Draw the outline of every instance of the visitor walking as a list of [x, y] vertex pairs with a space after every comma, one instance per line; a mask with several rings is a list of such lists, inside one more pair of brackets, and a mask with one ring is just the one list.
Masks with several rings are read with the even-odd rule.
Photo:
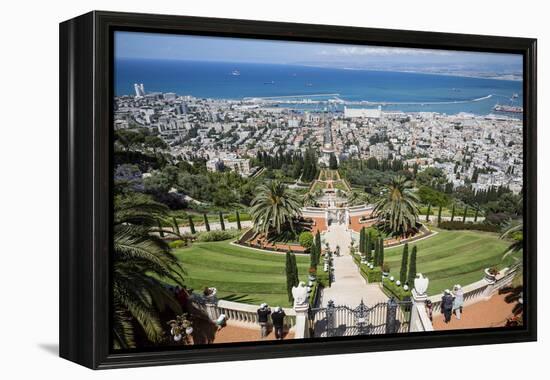
[[446, 289], [442, 298], [441, 307], [442, 313], [443, 311], [445, 323], [449, 323], [450, 322], [453, 309], [453, 298], [449, 289]]
[[456, 317], [459, 321], [461, 319], [463, 304], [464, 304], [464, 300], [463, 289], [462, 291], [460, 284], [459, 286], [458, 284], [454, 286], [453, 293], [454, 297], [453, 302], [453, 311], [456, 316]]
[[433, 321], [433, 305], [431, 301], [429, 300], [427, 300], [426, 303], [426, 307], [429, 319], [431, 320], [429, 321]]
[[258, 321], [260, 325], [261, 329], [261, 337], [262, 339], [266, 337], [268, 333], [268, 319], [271, 313], [270, 309], [266, 303], [262, 303], [257, 311], [258, 317]]
[[340, 256], [340, 247], [338, 244], [336, 247], [336, 256], [340, 257], [338, 256]]
[[286, 315], [283, 309], [279, 306], [277, 306], [271, 317], [273, 323], [275, 335], [276, 339], [281, 340], [283, 339], [284, 320]]

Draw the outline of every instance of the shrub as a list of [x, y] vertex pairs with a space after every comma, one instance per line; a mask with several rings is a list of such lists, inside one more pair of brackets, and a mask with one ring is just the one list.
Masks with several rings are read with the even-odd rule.
[[362, 273], [365, 273], [367, 279], [369, 283], [380, 282], [381, 282], [383, 277], [382, 275], [382, 271], [380, 267], [374, 267], [373, 269], [367, 268], [369, 267], [364, 266], [366, 270], [365, 272], [362, 268]]
[[327, 272], [322, 271], [318, 271], [317, 276], [317, 282], [322, 288], [330, 287], [329, 273]]
[[173, 249], [182, 248], [186, 246], [187, 244], [187, 242], [182, 240], [174, 240], [169, 243], [169, 247]]
[[299, 244], [307, 250], [309, 250], [313, 244], [314, 238], [311, 232], [305, 231], [299, 234]]
[[352, 256], [358, 267], [359, 265], [361, 275], [370, 283], [379, 282], [383, 281], [382, 280], [382, 269], [379, 267], [375, 267], [371, 269], [365, 264], [361, 264], [360, 261], [361, 259], [360, 255], [356, 254]]
[[385, 273], [389, 273], [390, 271], [390, 265], [387, 263], [383, 263], [382, 267], [382, 271]]
[[499, 226], [495, 225], [488, 224], [482, 223], [476, 223], [466, 222], [466, 223], [458, 221], [450, 222], [452, 221], [442, 221], [439, 225], [440, 228], [448, 230], [475, 230], [489, 232], [499, 232]]
[[240, 231], [236, 229], [228, 229], [230, 230], [221, 231], [223, 230], [206, 231], [198, 233], [197, 241], [202, 242], [208, 242], [221, 241], [231, 239], [240, 236]]
[[406, 291], [404, 290], [402, 286], [398, 286], [387, 278], [386, 278], [381, 282], [383, 282], [383, 286], [384, 290], [388, 293], [401, 301], [405, 300], [410, 299], [411, 295], [411, 293], [410, 289]]

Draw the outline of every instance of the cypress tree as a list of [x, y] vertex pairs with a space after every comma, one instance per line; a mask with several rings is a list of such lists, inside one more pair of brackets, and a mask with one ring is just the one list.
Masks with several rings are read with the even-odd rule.
[[431, 204], [428, 205], [428, 206], [426, 218], [426, 222], [429, 222], [429, 218], [431, 211]]
[[404, 247], [403, 248], [402, 259], [400, 271], [400, 280], [403, 285], [407, 280], [408, 252], [408, 243], [405, 243]]
[[373, 263], [376, 267], [378, 265], [379, 255], [379, 241], [380, 240], [376, 239], [374, 241], [374, 256]]
[[236, 212], [236, 221], [238, 230], [241, 230], [242, 229], [241, 225], [240, 216], [238, 210]]
[[293, 286], [298, 286], [299, 283], [298, 270], [295, 254], [293, 253], [291, 253], [291, 257], [292, 273], [293, 277], [292, 278], [292, 282]]
[[359, 252], [363, 254], [364, 253], [365, 233], [365, 229], [364, 227], [360, 230], [359, 243]]
[[205, 227], [206, 231], [210, 231], [210, 228], [208, 218], [206, 213], [203, 214]]
[[163, 238], [165, 237], [164, 232], [161, 221], [160, 219], [157, 219], [158, 224], [159, 232], [160, 237]]
[[453, 204], [451, 216], [451, 222], [455, 221], [454, 220], [455, 214], [455, 204]]
[[439, 226], [441, 223], [442, 208], [442, 204], [441, 206], [440, 204], [438, 212], [438, 217], [437, 222]]
[[315, 245], [319, 248], [317, 248], [319, 256], [320, 256], [321, 250], [322, 249], [321, 240], [320, 232], [318, 230], [315, 237]]
[[319, 248], [314, 240], [314, 243], [310, 250], [310, 267], [312, 268], [316, 268], [318, 264], [319, 251], [320, 247]]
[[290, 251], [286, 253], [285, 271], [286, 275], [286, 281], [287, 293], [289, 302], [293, 302], [292, 289], [293, 286], [295, 286], [293, 282], [294, 279], [292, 263], [292, 254]]
[[465, 223], [466, 221], [467, 213], [468, 209], [468, 205], [466, 205], [464, 211], [462, 221], [462, 223]]
[[409, 270], [407, 282], [410, 287], [414, 287], [414, 280], [416, 277], [416, 264], [417, 250], [417, 246], [413, 246], [411, 255], [410, 257]]
[[225, 225], [223, 215], [221, 211], [219, 213], [220, 226], [222, 231], [225, 231]]
[[174, 216], [172, 216], [173, 225], [174, 231], [175, 234], [179, 234], [180, 230], [179, 232], [179, 225], [176, 217]]
[[384, 238], [380, 237], [379, 250], [379, 264], [377, 265], [382, 266], [384, 263], [384, 248], [383, 239]]
[[365, 254], [368, 261], [370, 261], [372, 257], [372, 249], [370, 235], [371, 234], [367, 233], [365, 235]]
[[191, 234], [195, 234], [196, 232], [193, 220], [191, 215], [188, 216], [190, 230]]

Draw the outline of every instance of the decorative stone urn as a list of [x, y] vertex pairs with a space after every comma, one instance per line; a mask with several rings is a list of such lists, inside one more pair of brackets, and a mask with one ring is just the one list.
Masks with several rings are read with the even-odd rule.
[[495, 283], [496, 281], [496, 274], [492, 273], [491, 272], [491, 268], [487, 268], [484, 270], [485, 276], [485, 280], [489, 282], [490, 283]]

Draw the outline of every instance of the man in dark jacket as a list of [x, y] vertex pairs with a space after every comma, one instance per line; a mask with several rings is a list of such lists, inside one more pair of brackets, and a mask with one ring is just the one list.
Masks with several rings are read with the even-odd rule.
[[272, 321], [273, 323], [275, 335], [276, 339], [281, 340], [283, 339], [284, 320], [286, 315], [284, 311], [281, 307], [277, 306], [274, 312], [271, 316]]
[[269, 315], [271, 314], [271, 310], [270, 309], [266, 303], [262, 303], [257, 311], [258, 317], [258, 321], [260, 325], [261, 329], [261, 338], [265, 338], [267, 336], [268, 332], [268, 323]]
[[442, 298], [441, 307], [441, 309], [444, 315], [444, 319], [445, 323], [449, 323], [451, 319], [452, 312], [453, 306], [453, 298], [450, 292], [450, 290], [446, 289]]

